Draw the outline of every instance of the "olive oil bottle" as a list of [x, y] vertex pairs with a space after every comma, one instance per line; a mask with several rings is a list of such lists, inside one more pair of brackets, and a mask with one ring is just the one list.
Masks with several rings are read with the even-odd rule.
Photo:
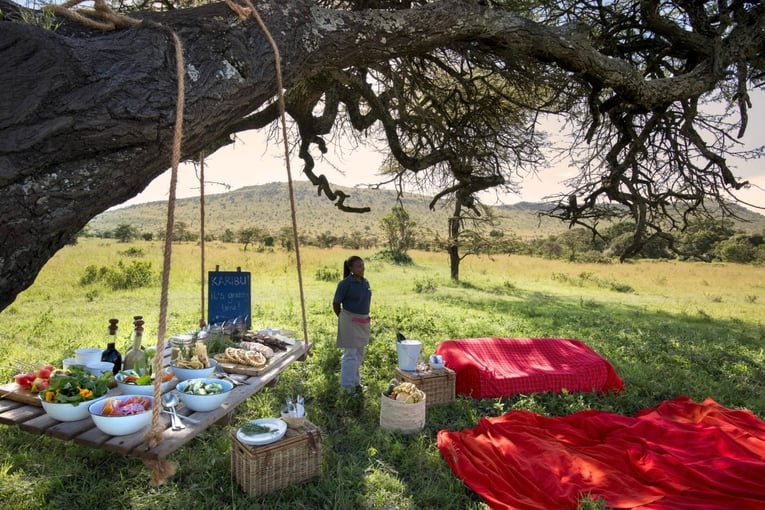
[[134, 316], [134, 330], [131, 337], [132, 343], [131, 347], [128, 348], [123, 360], [123, 369], [132, 369], [142, 374], [145, 368], [145, 355], [144, 348], [142, 345], [143, 327], [144, 323], [142, 316]]

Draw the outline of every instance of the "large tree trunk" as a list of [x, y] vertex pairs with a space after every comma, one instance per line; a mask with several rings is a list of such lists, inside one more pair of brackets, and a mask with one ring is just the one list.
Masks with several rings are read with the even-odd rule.
[[[170, 166], [176, 95], [175, 56], [169, 29], [176, 31], [184, 45], [186, 95], [184, 109], [183, 158], [218, 148], [246, 117], [276, 94], [274, 55], [255, 20], [240, 21], [226, 5], [218, 4], [198, 8], [158, 13], [133, 14], [146, 21], [137, 27], [102, 33], [66, 22], [57, 32], [3, 18], [0, 22], [0, 279], [0, 310], [12, 303], [16, 295], [31, 284], [44, 264], [97, 214], [134, 196]], [[393, 12], [361, 11], [356, 13], [318, 8], [308, 0], [278, 0], [255, 4], [280, 49], [285, 87], [325, 70], [367, 63], [395, 55], [427, 51], [435, 47], [471, 40], [496, 48], [506, 48], [557, 63], [572, 71], [585, 72], [645, 108], [714, 87], [715, 76], [692, 73], [682, 79], [642, 81], [639, 73], [620, 60], [603, 57], [561, 28], [543, 27], [474, 2], [450, 0]], [[11, 13], [16, 7], [7, 0], [0, 0], [0, 10]]]
[[455, 200], [455, 207], [452, 215], [448, 220], [448, 229], [447, 252], [449, 257], [450, 273], [451, 280], [459, 281], [459, 268], [461, 259], [459, 253], [459, 239], [461, 228], [461, 210], [462, 206], [459, 200]]

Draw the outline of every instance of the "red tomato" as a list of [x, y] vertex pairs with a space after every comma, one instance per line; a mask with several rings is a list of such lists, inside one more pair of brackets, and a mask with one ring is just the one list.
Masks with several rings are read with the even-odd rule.
[[43, 379], [48, 379], [55, 368], [51, 365], [47, 365], [45, 366], [37, 369], [35, 373], [38, 378]]
[[15, 382], [22, 388], [26, 389], [30, 389], [35, 378], [35, 373], [21, 373], [23, 374], [18, 374], [14, 376]]

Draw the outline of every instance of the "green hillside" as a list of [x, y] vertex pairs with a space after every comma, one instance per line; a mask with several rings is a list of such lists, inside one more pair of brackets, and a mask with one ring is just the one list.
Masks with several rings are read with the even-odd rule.
[[[353, 231], [378, 233], [381, 218], [389, 213], [396, 202], [396, 192], [389, 190], [337, 187], [350, 195], [345, 205], [372, 208], [370, 213], [359, 214], [342, 212], [323, 195], [319, 196], [315, 187], [306, 182], [295, 182], [294, 187], [299, 232], [304, 235], [314, 235], [327, 232], [335, 234]], [[246, 227], [258, 227], [273, 233], [291, 224], [287, 183], [270, 183], [207, 196], [205, 202], [205, 231], [214, 235], [229, 229], [235, 232]], [[159, 201], [110, 210], [94, 218], [88, 226], [96, 233], [112, 231], [120, 224], [130, 224], [142, 232], [155, 233], [164, 229], [166, 224], [167, 203]], [[542, 208], [541, 204], [522, 203], [517, 205], [496, 208], [499, 219], [497, 229], [524, 237], [542, 236], [568, 228], [563, 223], [547, 218], [540, 218], [536, 215]], [[450, 211], [441, 206], [431, 211], [428, 206], [431, 197], [408, 194], [401, 201], [419, 228], [437, 232], [444, 236]], [[193, 232], [199, 229], [199, 200], [195, 198], [179, 199], [176, 205], [176, 221], [184, 221]]]
[[[396, 202], [396, 193], [390, 190], [337, 187], [350, 195], [345, 205], [371, 208], [371, 212], [363, 214], [346, 213], [339, 210], [323, 195], [319, 196], [314, 186], [307, 182], [295, 182], [294, 187], [299, 231], [301, 235], [314, 236], [322, 233], [341, 234], [351, 232], [379, 233], [380, 219], [389, 213]], [[272, 233], [291, 225], [288, 188], [286, 183], [270, 183], [207, 196], [205, 203], [205, 231], [217, 237], [228, 229], [234, 232], [250, 227], [257, 227]], [[539, 215], [545, 206], [539, 203], [522, 202], [518, 204], [496, 207], [497, 224], [495, 229], [524, 238], [543, 237], [568, 229], [568, 224]], [[111, 210], [96, 217], [88, 225], [95, 234], [113, 231], [119, 224], [130, 224], [141, 232], [157, 233], [165, 229], [167, 205], [163, 200]], [[403, 197], [403, 204], [419, 228], [445, 237], [449, 210], [440, 205], [434, 211], [428, 208], [431, 197], [407, 194]], [[198, 198], [187, 198], [176, 201], [176, 221], [185, 223], [191, 231], [198, 231], [200, 220]], [[737, 229], [759, 233], [765, 231], [765, 216], [740, 208], [735, 208], [749, 223], [738, 222]]]

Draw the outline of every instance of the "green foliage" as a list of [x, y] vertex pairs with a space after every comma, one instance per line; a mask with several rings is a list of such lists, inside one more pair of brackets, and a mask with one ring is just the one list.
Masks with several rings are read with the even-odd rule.
[[414, 291], [419, 294], [424, 293], [433, 293], [437, 290], [438, 286], [435, 281], [431, 278], [423, 278], [421, 279], [415, 279], [414, 284]]
[[397, 203], [391, 210], [390, 214], [386, 215], [380, 221], [380, 227], [386, 242], [388, 251], [397, 254], [404, 254], [413, 247], [415, 240], [415, 231], [416, 221], [414, 221], [402, 203]]
[[756, 248], [750, 240], [749, 236], [743, 235], [737, 235], [718, 242], [717, 249], [720, 256], [723, 261], [741, 263], [748, 263], [753, 262], [756, 258]]
[[138, 238], [138, 229], [130, 224], [123, 223], [113, 230], [112, 236], [120, 242], [126, 243]]
[[137, 258], [144, 257], [145, 254], [143, 249], [135, 247], [131, 247], [126, 250], [120, 251], [119, 254], [128, 257], [135, 257]]
[[413, 260], [409, 254], [404, 252], [387, 250], [383, 250], [375, 254], [375, 259], [388, 262], [399, 265], [413, 265]]
[[342, 277], [341, 271], [338, 269], [334, 269], [325, 267], [321, 267], [316, 270], [315, 275], [316, 280], [322, 281], [335, 282], [339, 281]]
[[113, 290], [127, 290], [150, 286], [154, 284], [158, 281], [157, 276], [152, 269], [152, 263], [149, 261], [132, 261], [127, 265], [121, 259], [116, 266], [109, 267], [103, 266], [99, 268], [93, 265], [87, 266], [79, 280], [79, 285], [84, 286], [91, 285], [100, 281], [104, 282], [107, 286]]

